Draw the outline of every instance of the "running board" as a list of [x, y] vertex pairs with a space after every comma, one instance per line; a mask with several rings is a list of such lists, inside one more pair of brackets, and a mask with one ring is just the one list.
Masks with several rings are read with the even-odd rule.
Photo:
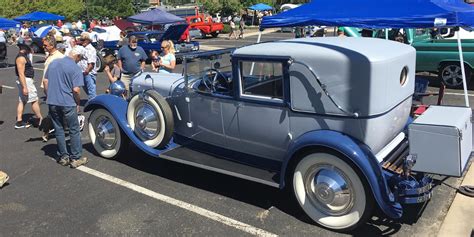
[[216, 156], [212, 154], [205, 153], [188, 148], [185, 146], [180, 146], [164, 152], [158, 156], [164, 159], [184, 164], [193, 166], [212, 171], [248, 180], [260, 183], [274, 187], [280, 187], [279, 182], [279, 172], [271, 171], [239, 163]]

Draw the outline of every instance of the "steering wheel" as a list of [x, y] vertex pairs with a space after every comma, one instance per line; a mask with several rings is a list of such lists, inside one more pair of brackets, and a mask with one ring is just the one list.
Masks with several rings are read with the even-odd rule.
[[[203, 83], [207, 89], [208, 89], [212, 92], [214, 92], [216, 88], [215, 88], [219, 81], [219, 78], [221, 78], [225, 80], [225, 83], [228, 83], [226, 79], [226, 77], [223, 73], [216, 69], [215, 69], [212, 68], [205, 71], [204, 72], [202, 78]], [[214, 76], [211, 80], [210, 75], [214, 74]]]

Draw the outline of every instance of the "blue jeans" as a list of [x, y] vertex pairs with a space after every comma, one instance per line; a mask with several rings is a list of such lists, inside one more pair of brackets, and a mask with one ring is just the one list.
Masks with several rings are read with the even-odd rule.
[[[82, 157], [82, 147], [80, 130], [79, 126], [77, 110], [76, 106], [61, 106], [49, 105], [49, 113], [52, 119], [55, 131], [55, 134], [58, 146], [58, 154], [60, 158], [68, 155], [72, 159], [78, 159]], [[64, 124], [65, 122], [69, 128], [70, 144], [70, 153], [68, 152], [66, 143], [65, 139]]]
[[95, 97], [96, 97], [96, 75], [92, 74], [89, 74], [84, 76], [84, 89], [87, 95], [89, 100]]

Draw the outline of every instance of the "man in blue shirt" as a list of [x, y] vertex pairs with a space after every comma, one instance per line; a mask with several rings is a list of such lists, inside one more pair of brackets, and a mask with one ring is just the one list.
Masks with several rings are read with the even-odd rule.
[[[77, 64], [85, 54], [85, 51], [75, 47], [68, 56], [52, 61], [45, 74], [44, 87], [50, 114], [55, 130], [55, 134], [58, 146], [58, 154], [59, 156], [58, 163], [65, 166], [70, 165], [71, 169], [87, 163], [87, 158], [82, 156], [82, 148], [78, 118], [78, 114], [80, 102], [80, 87], [84, 85], [83, 74], [81, 69]], [[63, 122], [69, 127], [70, 145], [70, 155], [68, 152], [65, 137]]]
[[122, 72], [121, 80], [125, 85], [126, 89], [129, 95], [130, 89], [129, 91], [129, 86], [131, 79], [140, 72], [144, 70], [145, 66], [145, 62], [147, 58], [147, 55], [143, 49], [143, 48], [137, 45], [137, 38], [134, 36], [130, 36], [129, 41], [129, 45], [122, 46], [118, 52], [117, 59], [118, 57], [118, 65]]

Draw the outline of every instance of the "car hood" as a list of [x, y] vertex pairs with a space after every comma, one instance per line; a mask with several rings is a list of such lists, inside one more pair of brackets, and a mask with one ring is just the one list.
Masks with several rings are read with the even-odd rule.
[[170, 73], [162, 73], [148, 72], [144, 72], [139, 75], [133, 79], [132, 88], [132, 93], [135, 94], [141, 91], [152, 89], [156, 91], [164, 97], [169, 97], [177, 86], [184, 81], [182, 74]]
[[160, 41], [167, 40], [178, 41], [183, 33], [185, 32], [188, 26], [188, 24], [176, 24], [168, 27], [168, 28], [163, 34]]

